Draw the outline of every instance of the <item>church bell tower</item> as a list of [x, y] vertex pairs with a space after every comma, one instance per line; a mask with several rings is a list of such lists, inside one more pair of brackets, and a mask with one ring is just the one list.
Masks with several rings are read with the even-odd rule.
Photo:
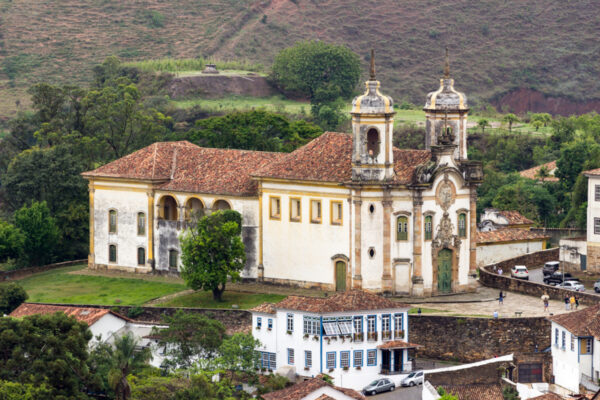
[[353, 151], [352, 158], [352, 181], [385, 181], [393, 179], [394, 170], [392, 138], [393, 134], [393, 117], [395, 113], [393, 109], [393, 101], [391, 97], [381, 94], [379, 90], [380, 82], [376, 80], [375, 71], [374, 51], [371, 50], [370, 78], [366, 83], [366, 90], [364, 94], [356, 97], [353, 101], [352, 106]]

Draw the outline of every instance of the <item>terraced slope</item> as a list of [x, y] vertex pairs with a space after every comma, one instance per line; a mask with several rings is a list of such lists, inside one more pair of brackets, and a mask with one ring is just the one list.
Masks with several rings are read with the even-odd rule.
[[366, 60], [371, 47], [377, 48], [378, 72], [389, 93], [397, 99], [421, 103], [426, 93], [435, 88], [442, 69], [443, 47], [448, 45], [451, 51], [452, 69], [458, 87], [475, 99], [491, 100], [515, 88], [535, 89], [547, 94], [581, 100], [600, 98], [600, 41], [596, 40], [600, 29], [600, 7], [592, 0], [565, 1], [561, 0], [485, 0], [475, 1], [459, 0], [381, 1], [343, 0], [180, 0], [175, 2], [159, 0], [0, 0], [0, 117], [14, 111], [16, 100], [26, 101], [23, 89], [40, 80], [81, 83], [90, 78], [90, 67], [112, 53], [128, 60], [163, 57], [213, 56], [223, 59], [244, 58], [269, 64], [277, 51], [301, 39], [317, 39], [346, 44]]

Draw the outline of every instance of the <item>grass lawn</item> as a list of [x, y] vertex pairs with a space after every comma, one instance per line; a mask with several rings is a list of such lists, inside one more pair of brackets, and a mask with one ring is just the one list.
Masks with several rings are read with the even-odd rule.
[[230, 291], [226, 290], [223, 294], [223, 302], [217, 302], [213, 300], [211, 292], [200, 291], [185, 295], [180, 296], [156, 305], [163, 307], [187, 307], [210, 308], [230, 308], [235, 304], [241, 309], [249, 309], [265, 302], [277, 302], [285, 298], [285, 295], [273, 294], [265, 294]]
[[306, 114], [310, 114], [310, 103], [297, 101], [286, 99], [281, 96], [264, 97], [232, 96], [217, 99], [208, 99], [198, 98], [183, 100], [171, 101], [171, 104], [178, 108], [190, 108], [195, 106], [199, 106], [208, 111], [222, 112], [241, 111], [245, 111], [259, 108], [263, 108], [272, 111], [295, 114], [301, 114], [303, 109]]
[[69, 274], [69, 272], [84, 269], [86, 265], [78, 265], [48, 271], [28, 277], [18, 281], [28, 293], [30, 302], [69, 303], [75, 304], [130, 305], [141, 305], [153, 299], [187, 289], [183, 284], [158, 282], [139, 279]]

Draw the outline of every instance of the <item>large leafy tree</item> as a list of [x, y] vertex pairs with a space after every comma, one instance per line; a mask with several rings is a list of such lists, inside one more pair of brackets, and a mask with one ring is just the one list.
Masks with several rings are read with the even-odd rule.
[[83, 385], [89, 376], [89, 372], [87, 364], [88, 352], [88, 342], [92, 337], [87, 325], [61, 313], [49, 315], [35, 315], [21, 319], [9, 318], [0, 318], [0, 375], [0, 379], [8, 381], [39, 386], [45, 385], [51, 390], [52, 394], [49, 398], [60, 400], [88, 398], [82, 392]]
[[14, 216], [16, 227], [22, 231], [25, 237], [23, 249], [25, 260], [29, 265], [43, 265], [49, 263], [53, 259], [55, 252], [55, 247], [59, 239], [59, 230], [54, 218], [50, 214], [50, 212], [45, 202], [33, 202], [29, 207], [25, 206], [17, 211]]
[[8, 315], [13, 311], [26, 300], [28, 296], [25, 290], [18, 284], [14, 282], [9, 283], [0, 287], [0, 315], [4, 314]]
[[52, 398], [52, 390], [45, 384], [37, 385], [6, 381], [0, 381], [0, 399], [5, 400], [46, 400]]
[[13, 225], [5, 221], [0, 220], [0, 262], [3, 262], [10, 258], [15, 259], [20, 258], [23, 254], [24, 245], [25, 241], [25, 237], [19, 229]]
[[165, 329], [155, 329], [154, 334], [159, 337], [160, 346], [165, 346], [167, 350], [169, 365], [176, 368], [190, 368], [196, 359], [201, 358], [205, 359], [214, 357], [222, 342], [225, 334], [225, 328], [221, 322], [196, 313], [187, 313], [179, 310], [172, 316], [164, 316], [164, 323], [169, 327]]
[[184, 233], [180, 238], [182, 253], [182, 266], [181, 275], [188, 286], [195, 290], [211, 291], [215, 300], [222, 301], [222, 294], [225, 289], [228, 277], [234, 282], [240, 281], [240, 273], [244, 266], [246, 259], [243, 243], [241, 239], [241, 216], [238, 212], [230, 210], [216, 212], [200, 219], [194, 227]]
[[259, 348], [260, 342], [251, 335], [253, 334], [236, 333], [230, 337], [224, 340], [219, 349], [220, 354], [219, 361], [222, 367], [228, 370], [244, 372], [253, 372], [259, 361], [257, 349]]

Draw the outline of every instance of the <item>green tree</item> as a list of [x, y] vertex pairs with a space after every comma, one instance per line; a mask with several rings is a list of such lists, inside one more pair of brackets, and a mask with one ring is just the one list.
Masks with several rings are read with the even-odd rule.
[[0, 351], [0, 380], [4, 380], [24, 384], [31, 384], [37, 387], [47, 386], [53, 394], [47, 398], [59, 400], [84, 399], [88, 398], [82, 393], [83, 386], [89, 377], [89, 371], [87, 363], [88, 353], [88, 341], [93, 337], [86, 323], [79, 322], [63, 313], [58, 313], [50, 315], [33, 315], [22, 319], [10, 318], [0, 318], [0, 348], [8, 351]]
[[554, 151], [558, 151], [564, 143], [570, 142], [575, 138], [576, 128], [576, 117], [571, 117], [567, 118], [563, 117], [560, 117], [552, 121], [551, 125], [552, 129], [552, 133], [548, 140], [548, 145], [550, 149]]
[[509, 128], [509, 132], [512, 132], [512, 128], [513, 124], [520, 121], [518, 117], [514, 114], [512, 113], [508, 113], [510, 114], [506, 114], [503, 118], [503, 121], [507, 123]]
[[584, 169], [584, 165], [588, 159], [600, 159], [600, 146], [591, 139], [585, 140], [576, 140], [565, 145], [561, 148], [560, 155], [556, 163], [557, 167], [555, 174], [560, 180], [562, 185], [566, 191], [570, 191], [575, 183], [578, 176]]
[[200, 219], [195, 226], [181, 235], [180, 240], [182, 251], [182, 266], [181, 275], [188, 286], [195, 290], [201, 290], [212, 291], [214, 300], [222, 301], [222, 294], [225, 289], [228, 277], [234, 282], [240, 281], [240, 272], [243, 268], [246, 260], [244, 248], [241, 238], [241, 216], [238, 212], [230, 210], [216, 212]]
[[321, 103], [333, 101], [340, 97], [349, 98], [353, 93], [358, 83], [360, 76], [360, 62], [358, 56], [346, 47], [319, 41], [306, 41], [297, 43], [293, 46], [282, 50], [275, 58], [272, 68], [271, 79], [282, 89]]
[[344, 109], [345, 103], [340, 97], [336, 101], [326, 102], [313, 102], [311, 105], [311, 112], [316, 123], [325, 130], [331, 131], [335, 131], [344, 120], [346, 119]]
[[17, 211], [14, 216], [16, 227], [22, 231], [25, 237], [23, 249], [26, 262], [30, 265], [44, 265], [52, 261], [54, 255], [55, 247], [59, 239], [59, 230], [45, 202], [33, 202], [30, 207], [25, 206]]
[[544, 128], [545, 127], [551, 123], [552, 119], [551, 115], [547, 113], [536, 113], [531, 116], [531, 122], [540, 122]]
[[224, 340], [219, 349], [220, 355], [218, 362], [224, 369], [228, 370], [239, 371], [248, 373], [253, 371], [258, 364], [259, 358], [257, 350], [261, 343], [251, 335], [253, 334], [236, 333], [232, 336]]
[[166, 348], [170, 365], [173, 369], [182, 368], [189, 369], [197, 358], [208, 359], [214, 357], [222, 343], [225, 332], [225, 328], [221, 322], [196, 313], [187, 313], [179, 309], [173, 316], [165, 316], [163, 320], [168, 327], [164, 329], [155, 329], [153, 333], [159, 338], [159, 345]]
[[46, 400], [52, 398], [52, 393], [46, 384], [36, 385], [27, 383], [25, 384], [16, 382], [0, 381], [0, 399], [5, 400]]
[[446, 392], [442, 387], [438, 387], [437, 390], [439, 395], [441, 396], [439, 400], [459, 400], [458, 397]]
[[25, 237], [19, 229], [13, 225], [5, 221], [0, 220], [0, 262], [3, 262], [10, 258], [15, 259], [22, 257], [25, 241]]
[[536, 172], [535, 177], [539, 179], [543, 182], [549, 177], [551, 176], [549, 169], [546, 165], [542, 165]]
[[502, 391], [503, 399], [506, 400], [519, 400], [521, 399], [519, 395], [519, 393], [517, 389], [511, 386], [505, 386]]
[[25, 290], [17, 283], [12, 282], [5, 285], [0, 286], [0, 315], [4, 314], [8, 315], [13, 311], [20, 305], [27, 300], [28, 296]]
[[534, 121], [532, 121], [531, 125], [535, 128], [536, 132], [540, 130], [538, 129], [544, 125], [542, 121], [536, 120]]
[[130, 398], [131, 394], [131, 387], [127, 379], [130, 374], [134, 374], [147, 366], [152, 357], [150, 348], [146, 347], [140, 350], [136, 350], [137, 341], [130, 332], [120, 337], [115, 340], [113, 347], [109, 349], [112, 364], [107, 377], [108, 383], [114, 392], [116, 400], [126, 400]]
[[477, 123], [480, 128], [481, 128], [482, 134], [485, 134], [485, 128], [489, 126], [491, 126], [488, 120], [484, 118], [481, 118]]
[[506, 185], [499, 188], [492, 202], [493, 207], [503, 210], [516, 210], [527, 217], [534, 220], [547, 227], [549, 219], [555, 218], [553, 214], [556, 206], [556, 200], [548, 191], [545, 187], [538, 185], [533, 181], [522, 179], [514, 184]]

